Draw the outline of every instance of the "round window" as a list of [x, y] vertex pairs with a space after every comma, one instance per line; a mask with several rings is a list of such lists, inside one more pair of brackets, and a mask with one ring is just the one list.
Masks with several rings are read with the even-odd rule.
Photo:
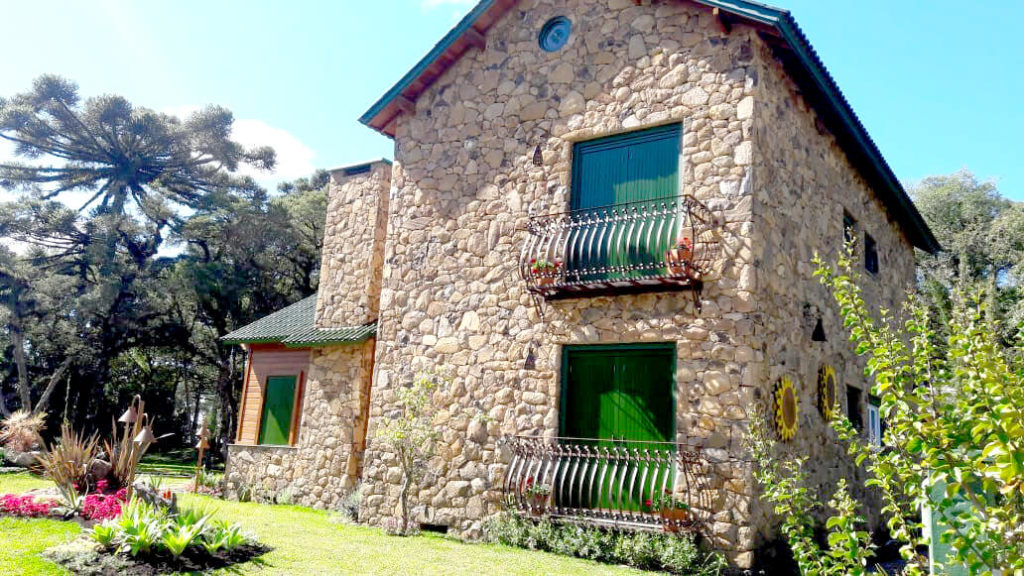
[[557, 51], [564, 47], [568, 41], [571, 33], [572, 25], [570, 20], [564, 16], [558, 16], [547, 21], [542, 28], [539, 35], [539, 42], [540, 46], [544, 51], [551, 52]]

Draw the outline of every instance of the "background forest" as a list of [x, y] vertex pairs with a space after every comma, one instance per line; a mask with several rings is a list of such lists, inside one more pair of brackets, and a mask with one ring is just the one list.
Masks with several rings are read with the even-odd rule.
[[[0, 138], [15, 143], [18, 162], [0, 164], [0, 187], [17, 192], [17, 200], [0, 205], [0, 417], [22, 408], [46, 414], [51, 433], [66, 419], [78, 430], [105, 432], [133, 395], [140, 394], [157, 418], [158, 433], [174, 433], [160, 448], [191, 445], [205, 417], [221, 444], [233, 431], [244, 357], [240, 348], [220, 345], [220, 336], [316, 291], [325, 216], [327, 173], [321, 171], [269, 193], [238, 172], [244, 164], [269, 171], [275, 162], [273, 149], [246, 149], [231, 140], [232, 114], [222, 107], [208, 107], [182, 119], [138, 107], [115, 95], [80, 100], [74, 83], [45, 75], [27, 92], [0, 100]], [[69, 204], [66, 197], [89, 197], [82, 205]]]
[[[213, 105], [182, 119], [136, 106], [115, 95], [81, 99], [73, 82], [44, 75], [25, 93], [0, 98], [0, 138], [15, 144], [18, 162], [0, 163], [0, 187], [17, 193], [17, 199], [0, 205], [0, 418], [21, 408], [45, 414], [52, 433], [66, 420], [79, 430], [105, 432], [133, 395], [140, 394], [157, 418], [158, 433], [174, 433], [160, 448], [191, 445], [204, 419], [211, 425], [219, 452], [233, 434], [244, 358], [240, 348], [220, 345], [219, 337], [316, 291], [324, 226], [328, 175], [323, 170], [268, 193], [239, 170], [245, 166], [271, 171], [276, 158], [271, 148], [247, 149], [231, 140], [232, 113]], [[1007, 349], [1013, 349], [1024, 319], [1020, 282], [1024, 269], [1024, 205], [1004, 198], [993, 184], [962, 173], [925, 179], [911, 190], [916, 203], [946, 251], [936, 256], [919, 253], [918, 289], [926, 296], [938, 331], [949, 322], [951, 289], [962, 284], [985, 294]], [[75, 206], [67, 198], [87, 198]]]

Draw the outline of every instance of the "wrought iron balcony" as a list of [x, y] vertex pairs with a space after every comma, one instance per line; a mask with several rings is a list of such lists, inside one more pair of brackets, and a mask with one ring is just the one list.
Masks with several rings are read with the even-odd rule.
[[689, 288], [699, 289], [717, 254], [717, 221], [707, 207], [691, 196], [676, 196], [662, 199], [627, 203], [531, 218], [527, 226], [529, 234], [520, 259], [520, 273], [530, 291], [548, 298], [571, 297], [585, 293], [659, 290]]
[[701, 454], [683, 449], [678, 444], [657, 442], [631, 442], [570, 438], [545, 438], [516, 436], [504, 439], [512, 454], [503, 485], [507, 505], [517, 513], [573, 520], [584, 520], [596, 524], [637, 529], [664, 529], [670, 531], [698, 530], [714, 505], [711, 494], [716, 490], [715, 463]]

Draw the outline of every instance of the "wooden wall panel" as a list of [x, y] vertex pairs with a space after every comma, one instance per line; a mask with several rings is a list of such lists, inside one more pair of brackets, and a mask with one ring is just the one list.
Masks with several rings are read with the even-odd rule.
[[305, 383], [305, 376], [308, 371], [311, 354], [310, 349], [289, 349], [279, 345], [255, 345], [251, 347], [244, 380], [236, 439], [237, 444], [255, 445], [258, 441], [263, 405], [263, 391], [267, 377], [276, 376], [294, 375], [298, 377], [297, 400], [291, 435], [293, 445], [297, 439], [300, 420], [301, 400]]

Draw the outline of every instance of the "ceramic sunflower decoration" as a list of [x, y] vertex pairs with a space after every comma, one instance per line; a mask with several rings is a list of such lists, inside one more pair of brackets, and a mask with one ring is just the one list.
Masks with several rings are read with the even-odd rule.
[[818, 407], [823, 418], [827, 423], [835, 417], [836, 397], [837, 386], [835, 369], [831, 365], [825, 364], [820, 369], [818, 375]]
[[794, 438], [798, 428], [799, 401], [795, 387], [792, 381], [788, 376], [783, 376], [776, 385], [773, 396], [774, 419], [780, 439], [788, 442]]

